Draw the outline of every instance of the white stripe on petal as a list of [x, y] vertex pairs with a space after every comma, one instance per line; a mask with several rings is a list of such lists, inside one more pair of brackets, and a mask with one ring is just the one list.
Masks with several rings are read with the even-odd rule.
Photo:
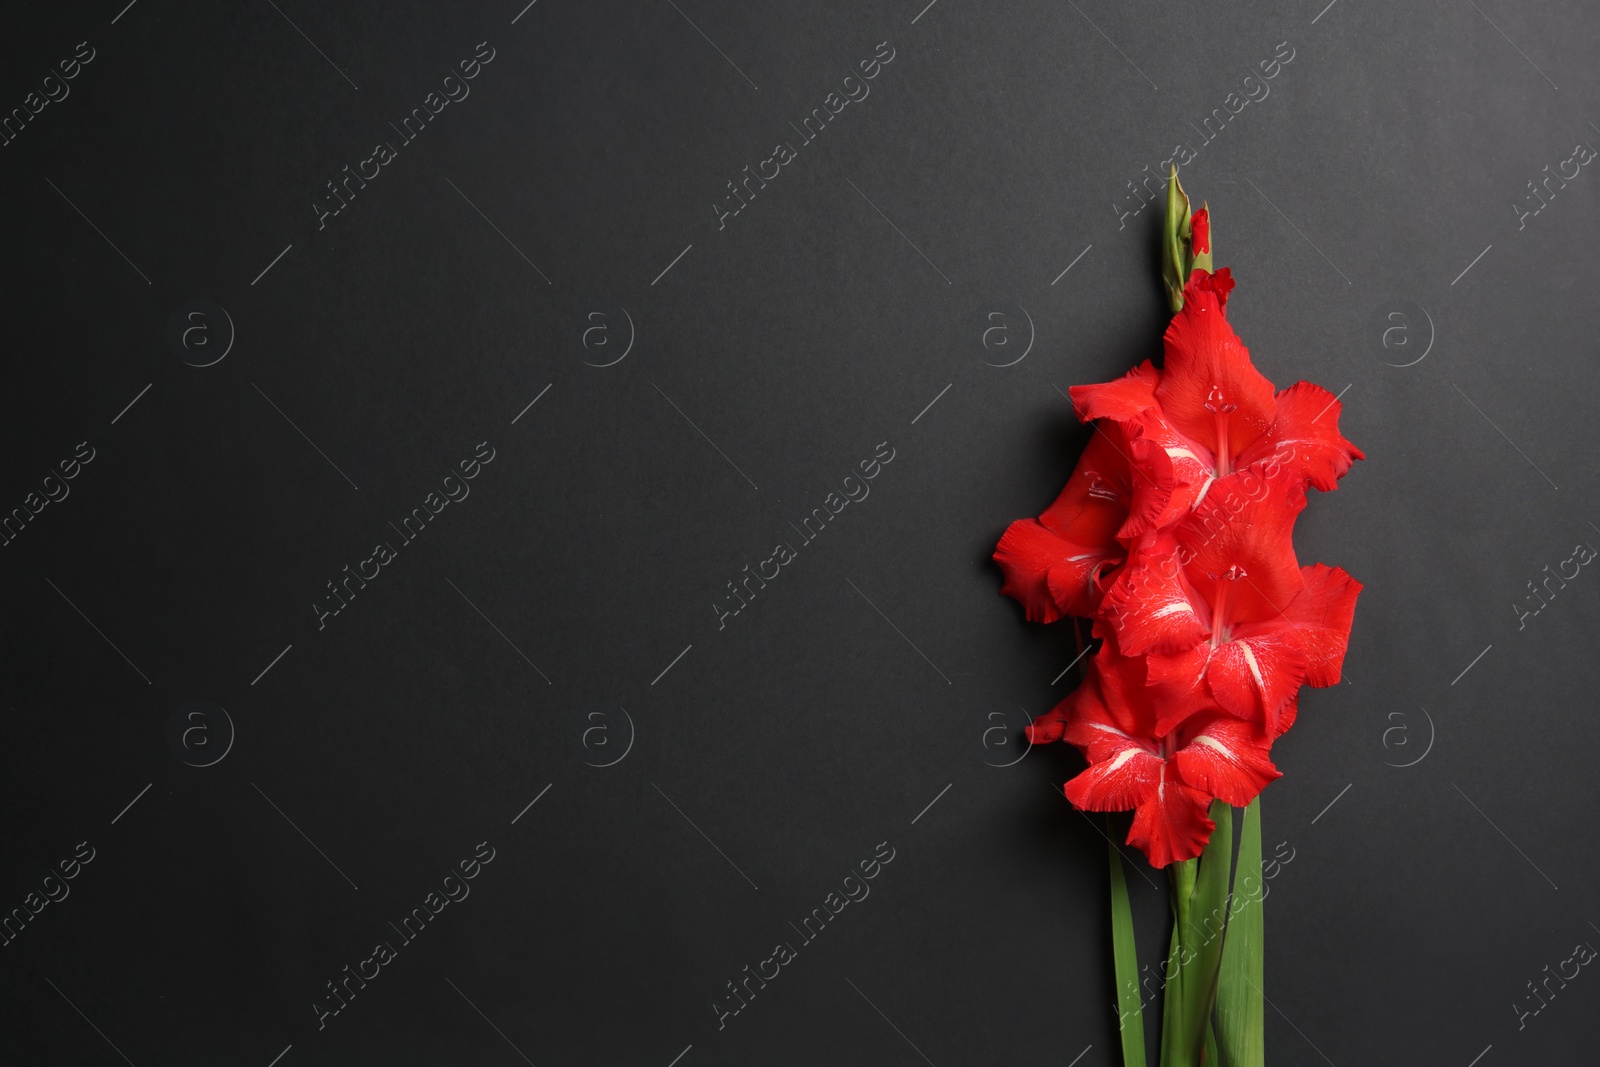
[[1244, 641], [1239, 641], [1239, 645], [1250, 671], [1264, 698], [1266, 694], [1266, 684], [1258, 663], [1250, 645]]
[[1109, 775], [1115, 773], [1142, 751], [1139, 747], [1130, 746], [1117, 754], [1117, 755], [1106, 768], [1105, 773]]

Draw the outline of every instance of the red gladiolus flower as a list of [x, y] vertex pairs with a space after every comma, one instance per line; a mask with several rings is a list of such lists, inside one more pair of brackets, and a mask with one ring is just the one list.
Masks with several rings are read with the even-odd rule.
[[1215, 711], [1190, 717], [1178, 731], [1162, 732], [1155, 725], [1164, 711], [1162, 686], [1147, 684], [1144, 658], [1120, 655], [1112, 638], [1096, 654], [1083, 685], [1029, 730], [1030, 741], [1065, 739], [1081, 749], [1091, 766], [1065, 785], [1066, 796], [1082, 810], [1135, 810], [1129, 843], [1142, 849], [1155, 867], [1198, 856], [1214, 827], [1206, 811], [1213, 797], [1241, 806], [1253, 799], [1267, 783], [1280, 776], [1268, 755], [1269, 741], [1243, 722]]
[[[1307, 381], [1278, 392], [1255, 367], [1224, 314], [1233, 279], [1226, 270], [1193, 272], [1165, 337], [1163, 366], [1145, 362], [1114, 382], [1071, 389], [1074, 412], [1097, 431], [1057, 500], [1036, 519], [1018, 520], [1007, 529], [993, 555], [1006, 577], [1001, 592], [1021, 600], [1030, 621], [1051, 622], [1067, 615], [1091, 618], [1102, 645], [1088, 661], [1082, 686], [1028, 728], [1030, 743], [1065, 740], [1079, 747], [1090, 766], [1064, 786], [1068, 798], [1082, 810], [1135, 812], [1128, 840], [1158, 866], [1199, 856], [1214, 828], [1206, 810], [1214, 799], [1242, 807], [1279, 775], [1268, 750], [1297, 717], [1301, 685], [1330, 686], [1339, 681], [1360, 584], [1338, 567], [1300, 565], [1292, 544], [1293, 523], [1307, 504], [1307, 487], [1330, 491], [1363, 453], [1338, 432], [1338, 398]], [[1209, 250], [1209, 220], [1203, 209], [1190, 220], [1194, 253]]]
[[1171, 322], [1164, 337], [1164, 367], [1158, 371], [1147, 362], [1115, 382], [1071, 388], [1070, 394], [1081, 419], [1109, 419], [1127, 425], [1131, 435], [1153, 439], [1173, 461], [1177, 484], [1198, 500], [1213, 481], [1237, 470], [1274, 461], [1326, 492], [1364, 455], [1337, 431], [1341, 406], [1334, 394], [1305, 381], [1275, 394], [1271, 384], [1250, 362], [1248, 352], [1224, 316], [1226, 300], [1235, 283], [1226, 267], [1215, 274], [1196, 270], [1184, 290], [1184, 308]]

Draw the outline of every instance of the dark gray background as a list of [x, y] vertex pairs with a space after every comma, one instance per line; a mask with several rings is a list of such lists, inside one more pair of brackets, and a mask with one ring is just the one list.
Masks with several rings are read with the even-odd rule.
[[[1115, 1057], [1102, 822], [1075, 814], [1056, 789], [1080, 764], [1068, 749], [1019, 754], [1017, 728], [1070, 690], [1071, 630], [1026, 626], [986, 559], [1003, 525], [1048, 503], [1086, 439], [1059, 392], [1157, 354], [1163, 323], [1150, 209], [1119, 224], [1117, 202], [1286, 40], [1295, 57], [1184, 172], [1240, 282], [1229, 314], [1273, 381], [1313, 380], [1344, 394], [1344, 430], [1370, 457], [1299, 522], [1301, 560], [1340, 564], [1365, 583], [1343, 686], [1307, 693], [1263, 804], [1268, 855], [1284, 841], [1267, 903], [1268, 1042], [1274, 1064], [1522, 1064], [1591, 1058], [1600, 978], [1583, 973], [1535, 1016], [1526, 984], [1599, 937], [1593, 766], [1599, 579], [1587, 570], [1518, 630], [1527, 584], [1600, 537], [1593, 327], [1599, 177], [1587, 167], [1521, 228], [1514, 203], [1581, 143], [1600, 144], [1595, 12], [1582, 2], [1202, 2], [709, 4], [705, 0], [357, 5], [102, 0], [10, 9], [0, 39], [0, 108], [10, 110], [85, 39], [96, 57], [0, 154], [5, 266], [2, 510], [10, 512], [83, 440], [96, 457], [0, 554], [6, 713], [0, 910], [16, 908], [85, 840], [96, 857], [0, 954], [0, 1058], [9, 1063], [278, 1064], [1111, 1064]], [[497, 458], [349, 607], [319, 630], [312, 602], [485, 439]], [[484, 40], [496, 58], [348, 208], [319, 231], [312, 203]], [[871, 887], [720, 1032], [711, 1004], [884, 841], [896, 854]], [[895, 460], [750, 606], [719, 631], [713, 603], [883, 441]], [[322, 1031], [311, 1003], [484, 840], [496, 859]], [[885, 40], [896, 57], [815, 143], [720, 231], [712, 204]], [[190, 767], [167, 742], [168, 719], [191, 699], [223, 706], [238, 734], [221, 763]], [[172, 316], [197, 299], [225, 308], [237, 338], [221, 363], [195, 369], [167, 339]], [[1130, 872], [1145, 962], [1164, 954], [1163, 879]]]

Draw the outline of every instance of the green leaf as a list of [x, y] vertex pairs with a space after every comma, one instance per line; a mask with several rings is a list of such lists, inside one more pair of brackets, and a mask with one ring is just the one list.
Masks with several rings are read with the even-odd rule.
[[1121, 856], [1112, 839], [1108, 837], [1114, 963], [1120, 1033], [1124, 1067], [1147, 1067], [1142, 1016], [1142, 1005], [1137, 973], [1138, 967], [1133, 921]]
[[1188, 243], [1191, 232], [1191, 204], [1178, 179], [1176, 166], [1170, 171], [1166, 209], [1162, 237], [1162, 275], [1172, 312], [1175, 314], [1182, 310], [1184, 285], [1187, 279]]
[[1234, 888], [1233, 915], [1226, 934], [1216, 1003], [1216, 1032], [1221, 1067], [1264, 1067], [1264, 1010], [1263, 899], [1266, 891], [1263, 882], [1259, 797], [1245, 809]]
[[1180, 1038], [1185, 1064], [1199, 1064], [1206, 1041], [1212, 1009], [1214, 1003], [1228, 917], [1229, 882], [1233, 858], [1233, 808], [1221, 800], [1213, 802], [1210, 813], [1216, 827], [1199, 861], [1194, 887], [1180, 935], [1186, 950], [1182, 992], [1183, 1006]]

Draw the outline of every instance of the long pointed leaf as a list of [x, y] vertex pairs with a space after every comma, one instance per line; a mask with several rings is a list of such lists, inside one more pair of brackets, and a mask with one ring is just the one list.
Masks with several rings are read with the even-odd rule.
[[1108, 838], [1114, 966], [1121, 1041], [1124, 1067], [1147, 1067], [1141, 997], [1137, 974], [1138, 966], [1133, 921], [1121, 856], [1113, 841]]
[[1216, 1008], [1216, 1034], [1222, 1067], [1264, 1067], [1264, 941], [1262, 857], [1259, 797], [1245, 809], [1234, 886], [1234, 912], [1227, 931], [1220, 972]]
[[1185, 943], [1187, 963], [1182, 995], [1184, 1001], [1182, 1043], [1188, 1063], [1200, 1064], [1205, 1046], [1214, 1002], [1228, 916], [1228, 895], [1233, 856], [1233, 808], [1221, 800], [1213, 802], [1210, 813], [1216, 827], [1200, 859], [1186, 921], [1180, 935]]

